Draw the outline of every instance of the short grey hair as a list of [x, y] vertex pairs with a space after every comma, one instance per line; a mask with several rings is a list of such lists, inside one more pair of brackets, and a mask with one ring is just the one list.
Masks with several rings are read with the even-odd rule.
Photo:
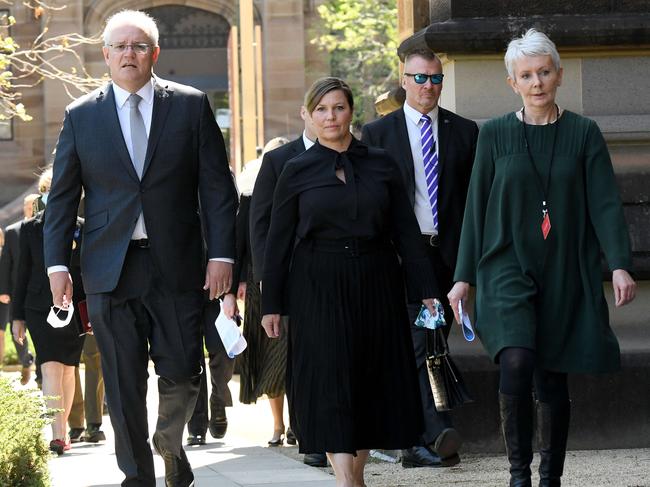
[[418, 48], [413, 50], [406, 53], [404, 57], [404, 64], [408, 63], [408, 60], [414, 57], [419, 57], [431, 62], [435, 61], [442, 66], [442, 62], [435, 52], [429, 49], [422, 48]]
[[118, 28], [127, 25], [137, 27], [145, 33], [154, 46], [158, 46], [159, 34], [158, 28], [155, 19], [143, 11], [133, 10], [123, 10], [109, 17], [102, 35], [105, 47], [113, 41], [111, 38], [113, 31]]
[[522, 37], [515, 38], [510, 41], [504, 59], [506, 68], [509, 76], [514, 79], [514, 66], [515, 62], [523, 57], [534, 56], [544, 56], [549, 55], [556, 69], [559, 70], [561, 66], [559, 54], [555, 45], [547, 35], [531, 27]]

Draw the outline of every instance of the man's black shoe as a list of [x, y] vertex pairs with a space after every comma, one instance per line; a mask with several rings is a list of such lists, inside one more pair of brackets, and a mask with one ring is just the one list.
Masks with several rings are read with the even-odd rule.
[[220, 408], [213, 412], [212, 417], [209, 422], [209, 429], [212, 436], [216, 439], [222, 439], [225, 435], [227, 430], [228, 422], [225, 411], [225, 408]]
[[187, 438], [186, 443], [187, 446], [192, 446], [205, 445], [206, 443], [206, 435], [204, 434], [192, 434], [190, 433]]
[[83, 438], [83, 441], [91, 443], [96, 443], [100, 441], [106, 441], [105, 433], [100, 429], [101, 425], [93, 424], [88, 424], [85, 434]]
[[285, 439], [287, 444], [290, 445], [296, 445], [297, 443], [297, 439], [291, 428], [292, 427], [288, 427], [286, 431]]
[[327, 467], [327, 458], [325, 453], [312, 453], [310, 454], [305, 454], [303, 459], [303, 463], [309, 466], [316, 467]]
[[69, 431], [68, 435], [71, 443], [77, 443], [81, 441], [82, 441], [82, 436], [85, 430], [84, 428], [71, 428]]
[[164, 461], [165, 467], [165, 487], [194, 487], [194, 478], [191, 467], [188, 461], [185, 453], [183, 449], [180, 449], [181, 457], [178, 457], [172, 453], [161, 448], [158, 442], [157, 435], [155, 432], [152, 438], [152, 443], [154, 448]]
[[404, 468], [425, 467], [441, 467], [445, 466], [439, 456], [437, 455], [427, 448], [422, 446], [416, 446], [402, 451], [402, 465]]
[[443, 460], [451, 458], [457, 455], [462, 443], [462, 439], [459, 433], [453, 428], [445, 428], [438, 436], [433, 443], [429, 445], [429, 448]]

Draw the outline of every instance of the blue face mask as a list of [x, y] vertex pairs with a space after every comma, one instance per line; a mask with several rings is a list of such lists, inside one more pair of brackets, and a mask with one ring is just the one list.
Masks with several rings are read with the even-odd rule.
[[46, 192], [41, 195], [41, 200], [44, 206], [45, 204], [46, 206], [49, 195], [49, 192]]

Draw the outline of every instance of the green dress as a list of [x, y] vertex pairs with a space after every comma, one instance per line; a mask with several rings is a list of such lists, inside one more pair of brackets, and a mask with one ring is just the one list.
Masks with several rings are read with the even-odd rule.
[[[545, 370], [563, 372], [604, 372], [616, 370], [620, 364], [620, 353], [617, 340], [610, 327], [602, 283], [601, 249], [611, 270], [631, 268], [630, 241], [610, 157], [603, 137], [595, 122], [566, 110], [555, 124], [526, 126], [529, 147], [536, 168], [544, 182], [551, 166], [550, 182], [547, 201], [551, 225], [546, 241], [541, 231], [543, 195], [526, 148], [523, 125], [513, 113], [488, 121], [480, 131], [463, 224], [455, 281], [464, 281], [476, 286], [476, 331], [488, 353], [496, 361], [501, 350], [506, 347], [526, 347], [536, 351], [537, 365]], [[550, 165], [553, 132], [557, 129], [553, 161]]]

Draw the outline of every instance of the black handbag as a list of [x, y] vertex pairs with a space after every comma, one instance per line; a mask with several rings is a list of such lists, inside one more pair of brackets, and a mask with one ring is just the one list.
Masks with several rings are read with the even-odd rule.
[[427, 331], [427, 366], [430, 384], [435, 405], [437, 411], [449, 411], [464, 404], [473, 402], [460, 373], [449, 355], [449, 348], [442, 327]]

